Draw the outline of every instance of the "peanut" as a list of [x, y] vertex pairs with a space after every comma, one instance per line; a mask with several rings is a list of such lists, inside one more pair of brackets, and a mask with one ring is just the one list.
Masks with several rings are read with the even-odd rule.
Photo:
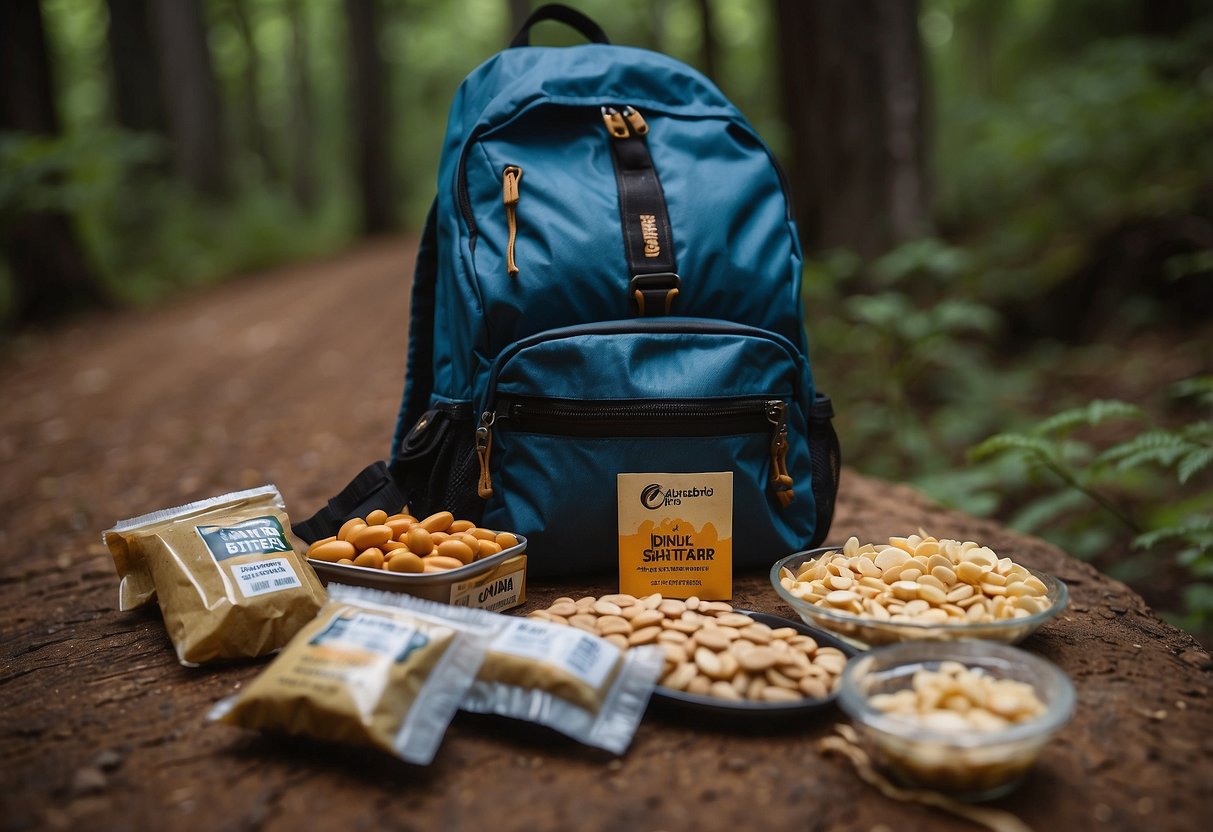
[[662, 646], [667, 660], [660, 684], [667, 688], [729, 701], [743, 700], [788, 703], [825, 699], [835, 691], [847, 657], [836, 648], [819, 647], [816, 641], [789, 627], [772, 628], [736, 611], [726, 602], [702, 602], [698, 598], [666, 599], [657, 593], [639, 599], [622, 593], [595, 598], [558, 598], [546, 609], [532, 611], [529, 616], [578, 627], [633, 646], [655, 643]]

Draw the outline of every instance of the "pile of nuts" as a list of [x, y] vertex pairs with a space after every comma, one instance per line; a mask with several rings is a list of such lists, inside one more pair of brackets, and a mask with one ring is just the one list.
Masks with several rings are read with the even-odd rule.
[[335, 536], [316, 541], [307, 549], [307, 557], [322, 561], [380, 569], [397, 573], [433, 573], [458, 568], [477, 560], [494, 555], [520, 543], [513, 534], [480, 528], [470, 520], [456, 520], [450, 511], [438, 512], [420, 520], [404, 511], [391, 515], [382, 510], [374, 510], [364, 518], [355, 517], [345, 522]]
[[870, 695], [868, 703], [883, 713], [935, 734], [903, 736], [868, 729], [884, 760], [909, 784], [966, 795], [965, 799], [984, 799], [1012, 787], [1033, 764], [1043, 738], [999, 739], [995, 732], [1040, 717], [1047, 709], [1031, 685], [1011, 679], [1000, 679], [986, 674], [981, 668], [970, 668], [957, 661], [945, 661], [936, 671], [918, 670], [912, 675], [911, 688]]
[[891, 693], [874, 694], [867, 702], [876, 710], [910, 720], [932, 730], [961, 733], [998, 731], [1041, 715], [1046, 708], [1030, 684], [1011, 679], [994, 678], [979, 668], [969, 668], [957, 661], [945, 661], [935, 670], [920, 669], [914, 673], [910, 687]]
[[834, 647], [820, 647], [814, 639], [789, 627], [773, 628], [736, 611], [728, 603], [703, 601], [695, 597], [684, 600], [663, 598], [659, 593], [639, 598], [624, 593], [600, 597], [558, 598], [547, 609], [530, 612], [529, 617], [569, 625], [600, 636], [622, 649], [656, 643], [665, 649], [665, 667], [659, 684], [675, 690], [732, 701], [749, 700], [786, 703], [825, 698], [836, 690], [847, 656]]
[[1024, 567], [976, 543], [913, 535], [889, 538], [888, 545], [860, 544], [855, 536], [848, 539], [841, 552], [828, 553], [803, 565], [797, 575], [784, 568], [779, 582], [791, 595], [825, 609], [880, 621], [926, 624], [980, 624], [1025, 617], [1046, 610], [1051, 604], [1045, 584]]

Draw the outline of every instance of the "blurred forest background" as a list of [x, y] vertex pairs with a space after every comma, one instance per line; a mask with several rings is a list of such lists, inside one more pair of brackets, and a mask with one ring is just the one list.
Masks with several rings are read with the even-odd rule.
[[[835, 401], [846, 463], [859, 471], [913, 484], [946, 504], [1041, 535], [1133, 585], [1174, 620], [1213, 642], [1213, 30], [1213, 4], [1201, 0], [573, 0], [619, 43], [658, 49], [702, 69], [747, 115], [790, 170], [807, 257], [805, 295], [816, 376]], [[90, 309], [154, 303], [178, 291], [274, 264], [334, 252], [366, 235], [416, 232], [432, 197], [447, 107], [462, 76], [505, 44], [532, 8], [527, 0], [3, 0], [0, 17], [0, 352], [18, 336]], [[533, 42], [559, 46], [577, 42], [567, 30], [544, 23]]]

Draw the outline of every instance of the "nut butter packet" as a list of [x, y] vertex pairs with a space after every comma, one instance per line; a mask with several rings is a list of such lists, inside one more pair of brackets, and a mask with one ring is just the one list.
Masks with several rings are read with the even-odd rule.
[[180, 662], [188, 667], [215, 660], [261, 656], [282, 648], [319, 610], [325, 599], [324, 589], [312, 568], [294, 549], [290, 522], [281, 496], [275, 486], [269, 485], [199, 501], [122, 521], [102, 534], [120, 578], [120, 610], [130, 610], [157, 599]]
[[423, 765], [432, 761], [444, 734], [483, 659], [487, 630], [461, 628], [412, 611], [356, 600], [331, 598], [322, 610], [243, 691], [218, 703], [210, 712], [211, 719], [246, 728], [379, 748], [408, 762]]
[[658, 647], [641, 647], [623, 651], [603, 639], [573, 627], [470, 608], [450, 606], [395, 593], [332, 585], [329, 592], [336, 598], [369, 598], [451, 622], [455, 626], [480, 626], [490, 628], [484, 662], [460, 707], [465, 711], [494, 714], [543, 724], [583, 743], [621, 755], [628, 748], [664, 665], [664, 652]]

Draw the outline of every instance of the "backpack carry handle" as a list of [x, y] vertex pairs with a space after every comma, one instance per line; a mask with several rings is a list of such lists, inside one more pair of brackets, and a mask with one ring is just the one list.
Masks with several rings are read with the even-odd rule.
[[510, 48], [530, 46], [530, 30], [535, 24], [545, 20], [551, 20], [563, 23], [576, 30], [592, 43], [609, 44], [610, 42], [604, 30], [596, 23], [582, 12], [558, 3], [551, 3], [539, 7], [528, 17], [510, 44]]

